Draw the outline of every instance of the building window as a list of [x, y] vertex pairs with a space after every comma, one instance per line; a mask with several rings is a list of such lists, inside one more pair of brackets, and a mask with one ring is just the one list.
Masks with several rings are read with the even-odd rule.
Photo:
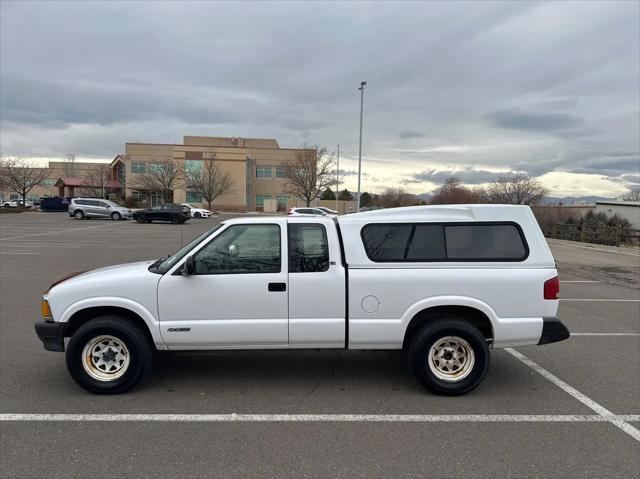
[[286, 178], [286, 168], [284, 167], [277, 167], [275, 168], [276, 172], [276, 178]]
[[133, 191], [132, 193], [132, 197], [134, 201], [138, 202], [142, 202], [146, 201], [146, 192], [142, 191]]
[[256, 195], [256, 206], [259, 207], [263, 207], [265, 198], [266, 199], [271, 199], [271, 195]]
[[203, 167], [202, 164], [202, 160], [185, 160], [185, 171], [188, 173], [194, 173], [201, 172]]
[[257, 167], [256, 170], [256, 177], [259, 178], [272, 178], [272, 167]]
[[202, 203], [202, 196], [200, 193], [191, 191], [187, 191], [186, 194], [186, 202], [189, 203]]
[[277, 201], [278, 207], [285, 207], [287, 206], [289, 197], [287, 196], [277, 196]]
[[132, 163], [131, 166], [131, 172], [134, 173], [145, 173], [145, 164], [143, 163]]
[[42, 184], [45, 186], [53, 186], [55, 184], [56, 180], [54, 179], [45, 179]]

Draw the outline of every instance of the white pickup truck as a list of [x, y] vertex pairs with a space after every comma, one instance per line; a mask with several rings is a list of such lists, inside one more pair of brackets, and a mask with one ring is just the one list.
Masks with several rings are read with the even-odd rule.
[[337, 218], [305, 216], [239, 218], [223, 221], [167, 258], [107, 267], [74, 275], [54, 283], [42, 298], [42, 317], [35, 329], [46, 350], [66, 351], [68, 370], [75, 381], [93, 393], [120, 393], [141, 382], [150, 371], [154, 350], [267, 349], [329, 348], [406, 350], [411, 368], [419, 382], [437, 394], [459, 395], [474, 389], [486, 375], [489, 365], [490, 348], [551, 343], [569, 338], [569, 330], [557, 319], [559, 282], [553, 257], [529, 207], [497, 205], [459, 205], [400, 208], [347, 215]]

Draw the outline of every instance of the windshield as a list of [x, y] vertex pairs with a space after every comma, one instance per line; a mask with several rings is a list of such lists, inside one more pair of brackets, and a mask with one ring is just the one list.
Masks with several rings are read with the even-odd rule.
[[164, 274], [185, 256], [205, 238], [224, 225], [221, 223], [199, 235], [172, 255], [162, 258], [157, 260], [149, 266], [149, 271], [153, 273]]

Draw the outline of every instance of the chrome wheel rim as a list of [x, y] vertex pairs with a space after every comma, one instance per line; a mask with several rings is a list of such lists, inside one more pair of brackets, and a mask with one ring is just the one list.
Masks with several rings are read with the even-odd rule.
[[83, 215], [82, 213], [78, 212], [76, 213], [75, 214], [75, 218], [78, 219], [82, 219]]
[[473, 369], [475, 362], [475, 355], [473, 349], [467, 341], [457, 336], [447, 336], [439, 339], [433, 343], [429, 350], [428, 359], [428, 365], [431, 371], [437, 378], [445, 381], [454, 382], [459, 381], [467, 377]]
[[117, 337], [109, 335], [101, 335], [90, 340], [85, 346], [82, 353], [82, 363], [85, 370], [92, 378], [101, 381], [113, 381], [123, 376], [128, 369], [130, 362], [130, 355], [125, 343]]

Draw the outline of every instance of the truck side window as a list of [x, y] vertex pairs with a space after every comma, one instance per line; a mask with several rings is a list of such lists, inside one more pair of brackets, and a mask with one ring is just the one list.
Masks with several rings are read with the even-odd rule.
[[326, 231], [324, 225], [318, 224], [305, 224], [296, 223], [288, 225], [289, 265], [289, 272], [294, 273], [317, 272], [327, 271], [329, 267], [329, 255]]
[[502, 224], [486, 225], [479, 224], [475, 225], [445, 225], [446, 243], [448, 258], [454, 260], [470, 259], [475, 260], [523, 260], [527, 255], [526, 249], [518, 230], [513, 224]]
[[405, 252], [409, 238], [413, 228], [412, 224], [381, 224], [377, 225], [368, 225], [363, 228], [362, 232], [362, 236], [367, 253], [371, 260], [376, 261], [403, 261], [405, 257]]
[[423, 224], [417, 224], [415, 228], [413, 235], [407, 249], [406, 260], [421, 261], [445, 260], [445, 242], [443, 229], [442, 225], [437, 224], [433, 225]]
[[439, 223], [369, 224], [362, 228], [361, 235], [367, 256], [374, 262], [416, 262], [439, 261], [524, 261], [528, 255], [527, 245], [519, 228], [513, 223], [488, 223], [476, 222], [471, 224]]
[[281, 259], [280, 226], [273, 224], [247, 224], [231, 226], [217, 236], [194, 255], [195, 275], [215, 274], [277, 273], [281, 271]]

